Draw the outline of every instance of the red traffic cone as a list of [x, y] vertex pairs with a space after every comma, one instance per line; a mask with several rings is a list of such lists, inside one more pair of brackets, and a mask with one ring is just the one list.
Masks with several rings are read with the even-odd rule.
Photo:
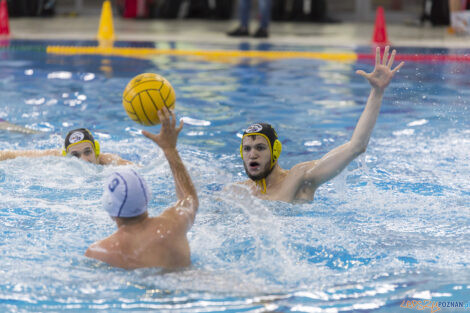
[[388, 37], [387, 39], [386, 25], [384, 13], [384, 10], [382, 6], [378, 6], [376, 12], [376, 17], [374, 31], [373, 35], [372, 42], [379, 45], [384, 45], [389, 44]]
[[7, 36], [10, 34], [9, 23], [8, 11], [7, 4], [6, 0], [1, 0], [0, 7], [0, 36]]

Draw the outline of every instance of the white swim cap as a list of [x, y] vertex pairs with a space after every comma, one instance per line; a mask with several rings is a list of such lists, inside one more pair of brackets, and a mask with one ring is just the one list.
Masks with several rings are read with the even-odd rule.
[[105, 182], [102, 200], [104, 208], [105, 208], [111, 217], [134, 217], [142, 214], [147, 211], [147, 205], [151, 196], [150, 191], [144, 179], [132, 169], [122, 169], [110, 175]]

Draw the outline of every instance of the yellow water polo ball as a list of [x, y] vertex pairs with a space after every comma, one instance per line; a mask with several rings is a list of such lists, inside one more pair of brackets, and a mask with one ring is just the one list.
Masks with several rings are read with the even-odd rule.
[[169, 82], [163, 76], [153, 73], [144, 73], [138, 75], [129, 81], [123, 93], [123, 105], [129, 117], [136, 122], [146, 126], [149, 126], [159, 124], [160, 122], [157, 112], [165, 106], [169, 109], [174, 109], [175, 105], [175, 93], [173, 88]]

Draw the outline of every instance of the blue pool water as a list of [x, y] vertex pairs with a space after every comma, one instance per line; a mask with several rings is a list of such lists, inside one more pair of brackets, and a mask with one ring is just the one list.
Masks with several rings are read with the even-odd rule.
[[[162, 153], [138, 132], [143, 128], [127, 117], [121, 105], [122, 89], [132, 77], [143, 72], [156, 72], [166, 77], [177, 91], [176, 115], [186, 121], [178, 147], [198, 190], [201, 206], [195, 223], [188, 235], [192, 251], [192, 267], [170, 273], [158, 269], [120, 270], [86, 258], [82, 254], [91, 243], [112, 233], [116, 227], [100, 206], [102, 181], [115, 168], [90, 165], [74, 159], [49, 157], [37, 159], [21, 158], [0, 162], [0, 312], [409, 312], [418, 309], [401, 307], [406, 300], [429, 300], [441, 302], [441, 312], [470, 312], [470, 308], [446, 307], [449, 303], [466, 304], [470, 301], [470, 169], [469, 63], [408, 63], [396, 76], [386, 92], [381, 112], [366, 153], [355, 161], [340, 175], [320, 188], [313, 203], [292, 205], [221, 193], [225, 184], [246, 179], [238, 153], [241, 132], [250, 122], [267, 121], [276, 127], [283, 145], [280, 165], [287, 169], [299, 162], [315, 159], [348, 140], [368, 96], [369, 84], [354, 72], [358, 69], [372, 70], [372, 64], [367, 62], [346, 63], [301, 59], [269, 60], [253, 59], [211, 60], [195, 57], [158, 56], [140, 58], [46, 54], [44, 47], [49, 43], [32, 41], [11, 41], [0, 48], [0, 119], [39, 130], [40, 134], [30, 135], [0, 130], [0, 149], [59, 149], [68, 130], [79, 127], [89, 127], [101, 143], [102, 151], [116, 153], [140, 165], [139, 170], [153, 189], [150, 213], [155, 215], [175, 200], [170, 172]], [[124, 46], [149, 46], [202, 49], [323, 50], [317, 47], [255, 46], [189, 46], [176, 43], [118, 43]], [[398, 48], [409, 53], [469, 53], [465, 51]], [[87, 45], [83, 41], [62, 44]], [[365, 46], [355, 51], [370, 51]], [[347, 52], [352, 48], [335, 48]]]

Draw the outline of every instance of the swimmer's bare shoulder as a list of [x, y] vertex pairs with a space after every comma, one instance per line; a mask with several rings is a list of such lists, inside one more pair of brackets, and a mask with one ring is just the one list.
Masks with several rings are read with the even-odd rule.
[[188, 266], [190, 263], [190, 253], [189, 244], [186, 236], [187, 226], [186, 222], [181, 223], [179, 220], [182, 216], [175, 210], [176, 217], [172, 217], [171, 208], [165, 211], [161, 216], [148, 218], [144, 224], [132, 225], [118, 229], [115, 233], [104, 239], [94, 243], [85, 251], [85, 256], [102, 261], [112, 266], [128, 269], [132, 269], [144, 267], [153, 267], [176, 268]]
[[283, 184], [286, 189], [290, 189], [292, 196], [291, 202], [298, 203], [303, 203], [313, 201], [314, 194], [319, 185], [315, 180], [315, 175], [311, 175], [313, 171], [318, 171], [317, 166], [319, 164], [318, 160], [313, 160], [311, 161], [304, 162], [294, 165], [289, 171], [287, 175], [284, 180], [284, 184]]
[[[310, 172], [315, 169], [318, 163], [318, 160], [312, 160], [294, 165], [290, 170], [283, 170], [278, 174], [279, 179], [274, 182], [270, 187], [270, 191], [266, 194], [258, 194], [257, 196], [266, 200], [274, 200], [290, 202], [301, 202], [313, 200], [313, 196], [318, 186], [312, 181], [308, 179]], [[255, 183], [249, 179], [244, 181], [235, 183], [225, 187], [223, 191], [233, 193], [239, 195], [249, 192], [250, 193], [255, 192], [256, 188]]]
[[[289, 181], [294, 181], [298, 180], [299, 182], [303, 182], [304, 177], [308, 172], [310, 170], [316, 167], [318, 160], [310, 161], [299, 163], [295, 165], [289, 170], [284, 169], [280, 174], [280, 178], [281, 185]], [[241, 182], [234, 183], [236, 184], [250, 187], [254, 185], [253, 181], [249, 179]]]
[[311, 170], [317, 166], [318, 160], [311, 160], [313, 161], [308, 161], [299, 163], [293, 166], [288, 172], [288, 176], [294, 176], [300, 178], [301, 178]]
[[103, 239], [92, 244], [85, 252], [85, 256], [99, 260], [112, 266], [127, 269], [132, 269], [146, 266], [142, 266], [142, 256], [134, 249], [136, 240], [133, 236], [118, 230], [117, 232], [104, 239]]
[[237, 190], [240, 188], [247, 188], [251, 186], [252, 185], [250, 180], [243, 180], [245, 181], [234, 182], [224, 186], [223, 190], [221, 191], [225, 192], [229, 192], [233, 190]]
[[61, 156], [61, 151], [56, 149], [51, 149], [47, 150], [4, 150], [0, 151], [0, 161], [11, 159], [14, 159], [18, 157], [29, 157], [33, 158], [35, 157], [56, 156]]
[[129, 260], [125, 260], [122, 252], [122, 248], [119, 241], [115, 238], [115, 234], [114, 234], [104, 239], [94, 243], [86, 250], [85, 255], [90, 258], [94, 258], [114, 266], [125, 268], [130, 268], [129, 264]]
[[224, 186], [222, 190], [218, 192], [218, 196], [216, 199], [219, 201], [223, 201], [223, 200], [227, 194], [229, 194], [234, 195], [238, 197], [247, 196], [251, 195], [251, 192], [252, 182], [248, 180], [244, 180], [246, 181], [234, 182]]

